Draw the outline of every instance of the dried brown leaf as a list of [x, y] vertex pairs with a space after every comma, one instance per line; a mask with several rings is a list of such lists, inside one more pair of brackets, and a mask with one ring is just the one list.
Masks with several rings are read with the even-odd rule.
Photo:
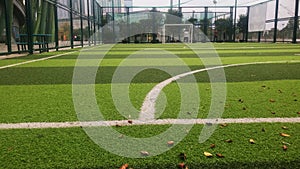
[[173, 146], [174, 145], [174, 141], [168, 141], [167, 144], [169, 146]]
[[268, 100], [272, 103], [277, 102], [273, 99]]
[[224, 156], [222, 154], [218, 153], [215, 155], [220, 158], [224, 158]]
[[290, 137], [290, 135], [285, 133], [281, 133], [279, 134], [283, 137]]
[[286, 145], [283, 145], [282, 147], [285, 152], [288, 148]]
[[179, 156], [181, 160], [185, 161], [186, 159], [187, 158], [185, 153], [180, 153]]
[[149, 156], [150, 155], [149, 152], [146, 151], [142, 151], [139, 153], [143, 156]]
[[204, 152], [204, 155], [209, 158], [213, 157], [213, 155], [212, 154], [208, 152]]
[[215, 144], [211, 144], [210, 147], [211, 148], [215, 148], [217, 146]]
[[230, 143], [232, 143], [234, 141], [230, 139], [226, 140], [225, 141], [225, 142]]
[[219, 125], [222, 127], [227, 127], [229, 125], [225, 123], [224, 123]]
[[185, 167], [185, 163], [179, 163], [178, 166], [180, 169], [184, 169]]
[[121, 166], [120, 169], [127, 169], [129, 165], [127, 164], [125, 164]]
[[250, 139], [249, 141], [251, 144], [255, 144], [255, 140], [254, 139]]

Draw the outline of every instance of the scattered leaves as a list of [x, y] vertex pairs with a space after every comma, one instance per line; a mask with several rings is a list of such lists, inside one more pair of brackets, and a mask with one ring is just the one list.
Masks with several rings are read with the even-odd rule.
[[250, 139], [249, 141], [251, 144], [255, 144], [255, 140], [254, 139]]
[[174, 141], [168, 141], [167, 144], [169, 146], [173, 146], [174, 145]]
[[284, 126], [282, 126], [282, 129], [286, 130], [290, 129], [288, 127]]
[[224, 158], [224, 156], [222, 154], [218, 153], [215, 155], [219, 158]]
[[210, 147], [211, 148], [215, 148], [217, 146], [215, 144], [211, 144]]
[[142, 151], [139, 153], [143, 156], [149, 156], [150, 155], [149, 152], [146, 151]]
[[273, 99], [268, 100], [272, 103], [277, 102]]
[[279, 134], [283, 137], [290, 137], [290, 135], [285, 133], [281, 133]]
[[208, 152], [204, 152], [204, 155], [209, 158], [213, 157], [213, 155], [212, 154]]
[[120, 169], [126, 169], [130, 166], [127, 164], [125, 164], [121, 166]]
[[272, 114], [276, 114], [276, 112], [271, 112]]
[[180, 153], [179, 156], [181, 160], [185, 161], [186, 159], [187, 158], [185, 153]]
[[283, 92], [280, 88], [278, 91], [279, 93], [283, 93]]
[[300, 115], [300, 112], [297, 112], [298, 115]]
[[288, 148], [286, 145], [283, 145], [282, 147], [285, 152]]

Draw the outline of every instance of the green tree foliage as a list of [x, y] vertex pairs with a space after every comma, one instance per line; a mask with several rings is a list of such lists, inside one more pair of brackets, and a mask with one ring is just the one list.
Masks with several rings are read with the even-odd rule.
[[241, 32], [243, 36], [242, 40], [245, 40], [248, 27], [248, 19], [246, 15], [240, 15], [239, 18], [237, 25], [239, 32], [240, 34]]
[[225, 18], [227, 19], [220, 19], [216, 20], [215, 24], [217, 32], [218, 32], [218, 39], [225, 41], [232, 40], [231, 38], [232, 34], [233, 27], [232, 22], [230, 18]]

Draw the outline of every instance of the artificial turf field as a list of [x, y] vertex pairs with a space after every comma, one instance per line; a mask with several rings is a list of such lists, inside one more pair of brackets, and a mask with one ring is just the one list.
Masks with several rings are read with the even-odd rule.
[[[118, 168], [127, 162], [131, 168], [178, 168], [178, 164], [183, 162], [190, 168], [300, 168], [300, 123], [254, 123], [252, 124], [229, 124], [225, 126], [220, 126], [204, 144], [198, 144], [198, 138], [203, 125], [195, 125], [189, 132], [188, 136], [170, 150], [158, 156], [146, 158], [132, 159], [118, 156], [110, 153], [96, 145], [80, 127], [52, 129], [0, 129], [0, 168]], [[257, 64], [225, 68], [227, 84], [227, 95], [224, 112], [221, 118], [299, 118], [300, 106], [300, 46], [291, 44], [224, 43], [226, 44], [213, 44], [223, 64], [229, 64], [274, 61], [274, 63]], [[12, 59], [0, 60], [0, 67], [64, 53], [73, 52], [62, 56], [46, 60], [0, 69], [0, 123], [60, 122], [71, 122], [78, 121], [72, 99], [72, 82], [74, 66], [79, 53], [78, 49], [69, 51], [47, 53]], [[129, 55], [145, 48], [159, 48], [172, 52], [178, 56], [193, 70], [205, 68], [199, 58], [189, 49], [182, 44], [134, 44], [128, 45], [118, 44], [105, 57], [100, 66], [97, 76], [95, 88], [97, 100], [101, 110], [107, 120], [126, 120], [117, 110], [111, 96], [111, 79], [118, 65]], [[130, 85], [130, 98], [133, 106], [137, 109], [141, 107], [147, 93], [158, 83], [171, 77], [168, 74], [156, 69], [150, 69], [140, 73], [135, 77]], [[197, 81], [201, 98], [200, 108], [191, 113], [199, 113], [197, 118], [206, 118], [210, 107], [211, 86], [207, 73], [203, 72], [194, 75]], [[172, 83], [162, 90], [168, 99], [165, 111], [160, 115], [159, 119], [172, 119], [177, 117], [180, 106], [180, 93], [176, 83]], [[155, 135], [166, 130], [171, 125], [146, 125], [142, 126], [131, 126], [115, 127], [115, 129], [126, 135], [137, 137], [146, 137]], [[168, 61], [159, 53], [150, 54], [160, 62], [172, 68], [177, 65], [168, 65]], [[181, 153], [185, 153], [187, 157], [185, 162], [177, 156]], [[214, 158], [207, 158], [202, 152], [209, 152], [213, 154]], [[216, 153], [221, 153], [225, 158], [216, 158]], [[291, 137], [282, 137], [279, 133], [287, 133]], [[289, 148], [285, 152], [282, 148], [284, 144]], [[255, 144], [250, 144], [249, 139], [255, 140]], [[210, 144], [216, 144], [215, 148], [210, 148]], [[225, 141], [231, 139], [231, 144]], [[137, 57], [136, 62], [141, 62]]]

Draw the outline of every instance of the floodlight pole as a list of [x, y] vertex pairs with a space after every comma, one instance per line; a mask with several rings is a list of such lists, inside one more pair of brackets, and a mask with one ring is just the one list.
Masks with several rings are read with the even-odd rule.
[[237, 18], [237, 0], [235, 0], [235, 10], [234, 23], [234, 30], [233, 34], [234, 32], [233, 36], [233, 40], [235, 43], [236, 35], [236, 30], [237, 22], [236, 24]]
[[172, 12], [173, 8], [173, 0], [170, 0], [170, 9]]

